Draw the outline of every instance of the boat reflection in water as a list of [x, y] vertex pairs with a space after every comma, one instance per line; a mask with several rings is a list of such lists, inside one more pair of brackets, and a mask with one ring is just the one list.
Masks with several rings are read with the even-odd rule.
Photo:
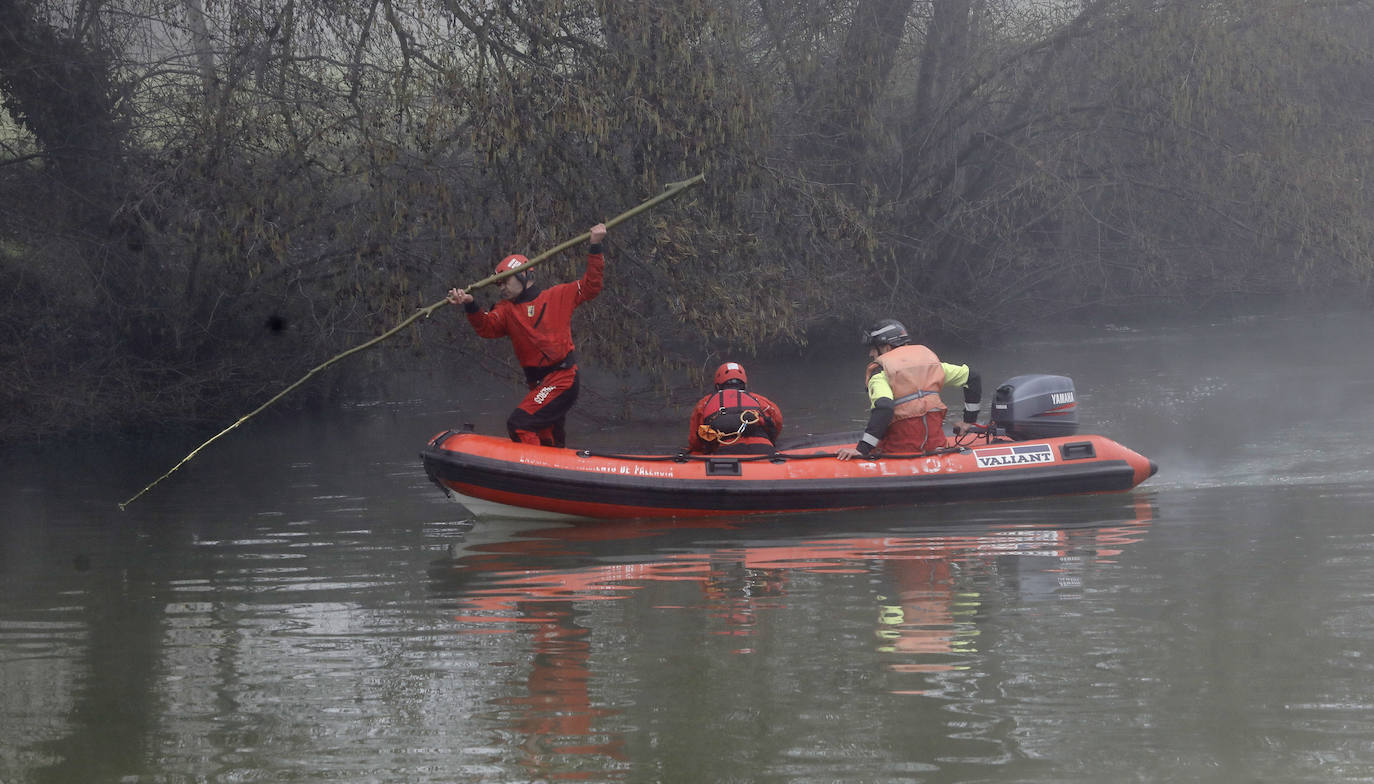
[[[1087, 571], [1108, 563], [1145, 533], [1155, 513], [1147, 498], [1119, 497], [1062, 499], [1019, 505], [966, 505], [922, 509], [920, 526], [896, 511], [844, 516], [842, 525], [864, 531], [835, 534], [836, 516], [790, 516], [769, 520], [657, 520], [569, 523], [476, 524], [465, 543], [431, 566], [431, 590], [457, 602], [459, 631], [474, 634], [527, 633], [512, 648], [529, 652], [525, 682], [514, 684], [517, 695], [495, 701], [509, 730], [521, 734], [522, 765], [546, 773], [550, 759], [589, 754], [612, 768], [624, 766], [623, 738], [605, 728], [621, 724], [604, 718], [618, 711], [593, 697], [588, 685], [624, 674], [591, 672], [592, 633], [605, 624], [604, 634], [624, 644], [627, 628], [653, 624], [652, 614], [680, 612], [696, 616], [671, 625], [731, 638], [721, 650], [744, 656], [755, 654], [765, 635], [780, 633], [767, 619], [784, 611], [839, 615], [848, 629], [858, 620], [871, 627], [872, 643], [865, 651], [899, 683], [891, 694], [930, 694], [929, 686], [911, 680], [979, 667], [979, 624], [996, 609], [984, 606], [989, 592], [1001, 603], [1074, 598]], [[836, 607], [828, 583], [833, 578], [868, 592]], [[605, 604], [643, 598], [648, 603], [619, 613], [601, 612]], [[849, 655], [853, 652], [817, 651], [817, 655]]]

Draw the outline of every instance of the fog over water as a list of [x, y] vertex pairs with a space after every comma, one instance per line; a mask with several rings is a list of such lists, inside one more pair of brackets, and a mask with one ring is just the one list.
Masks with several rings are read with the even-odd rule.
[[[520, 391], [513, 381], [475, 381], [457, 367], [434, 367], [379, 395], [318, 413], [270, 412], [223, 439], [121, 514], [116, 507], [210, 434], [164, 434], [130, 442], [85, 441], [0, 452], [0, 781], [534, 781], [573, 777], [591, 781], [1374, 781], [1374, 421], [1359, 406], [1374, 393], [1371, 314], [1344, 312], [1039, 329], [982, 347], [932, 346], [945, 359], [978, 367], [986, 392], [1019, 373], [1057, 373], [1075, 379], [1082, 430], [1111, 437], [1155, 460], [1160, 472], [1132, 493], [709, 521], [629, 521], [589, 524], [475, 522], [427, 481], [416, 454], [430, 435], [466, 421], [495, 434]], [[788, 436], [856, 429], [865, 421], [861, 349], [849, 353], [747, 362], [753, 388], [780, 403]], [[590, 367], [591, 384], [568, 428], [573, 446], [682, 445], [693, 394], [669, 406], [640, 403], [624, 418], [602, 393], [612, 387]]]

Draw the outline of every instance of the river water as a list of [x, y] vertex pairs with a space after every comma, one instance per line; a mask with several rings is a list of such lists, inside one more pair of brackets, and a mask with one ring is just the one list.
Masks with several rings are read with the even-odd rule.
[[[491, 781], [764, 782], [1322, 782], [1374, 780], [1374, 420], [1362, 406], [1374, 396], [1374, 317], [1340, 313], [1036, 331], [988, 348], [934, 347], [982, 369], [987, 386], [1028, 371], [1071, 375], [1078, 386], [1083, 431], [1105, 434], [1156, 460], [1161, 472], [1130, 494], [694, 522], [479, 523], [427, 482], [416, 454], [431, 434], [468, 420], [495, 433], [518, 389], [477, 390], [456, 370], [433, 378], [446, 394], [390, 394], [313, 416], [270, 413], [230, 434], [122, 513], [116, 506], [176, 462], [210, 433], [111, 444], [90, 441], [0, 453], [0, 782]], [[752, 386], [784, 407], [789, 435], [857, 428], [863, 420], [862, 355], [750, 364]], [[671, 444], [685, 439], [686, 405], [668, 411], [661, 426], [574, 417], [573, 445], [614, 446], [632, 438]]]

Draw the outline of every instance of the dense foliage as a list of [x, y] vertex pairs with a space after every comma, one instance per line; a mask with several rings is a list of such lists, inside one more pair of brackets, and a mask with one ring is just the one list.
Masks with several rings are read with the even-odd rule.
[[[708, 184], [613, 233], [608, 291], [577, 317], [583, 358], [613, 370], [709, 364], [708, 353], [789, 345], [879, 315], [898, 316], [914, 328], [982, 330], [1018, 317], [1144, 300], [1274, 292], [1368, 292], [1374, 265], [1374, 216], [1368, 172], [1374, 147], [1374, 0], [681, 0], [667, 4], [627, 0], [371, 0], [355, 4], [318, 0], [0, 0], [0, 330], [0, 439], [113, 422], [212, 417], [281, 388], [282, 382], [485, 274], [504, 251], [541, 251], [656, 193], [663, 183], [706, 172]], [[398, 348], [479, 351], [456, 318], [418, 327]], [[578, 275], [581, 254], [571, 253], [543, 270], [545, 280]]]

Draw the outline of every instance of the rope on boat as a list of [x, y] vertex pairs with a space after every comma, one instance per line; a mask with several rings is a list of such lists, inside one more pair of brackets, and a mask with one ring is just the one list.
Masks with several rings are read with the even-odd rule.
[[[706, 462], [718, 460], [734, 460], [740, 462], [757, 462], [766, 461], [780, 463], [790, 460], [803, 460], [823, 458], [835, 459], [837, 452], [819, 452], [797, 453], [780, 451], [767, 454], [749, 455], [723, 455], [679, 452], [672, 455], [637, 455], [595, 451], [590, 449], [576, 450], [577, 457], [627, 460], [645, 462]], [[913, 459], [968, 452], [968, 447], [952, 446], [930, 452], [872, 455], [866, 458], [855, 458], [859, 461], [866, 461], [896, 459]]]

